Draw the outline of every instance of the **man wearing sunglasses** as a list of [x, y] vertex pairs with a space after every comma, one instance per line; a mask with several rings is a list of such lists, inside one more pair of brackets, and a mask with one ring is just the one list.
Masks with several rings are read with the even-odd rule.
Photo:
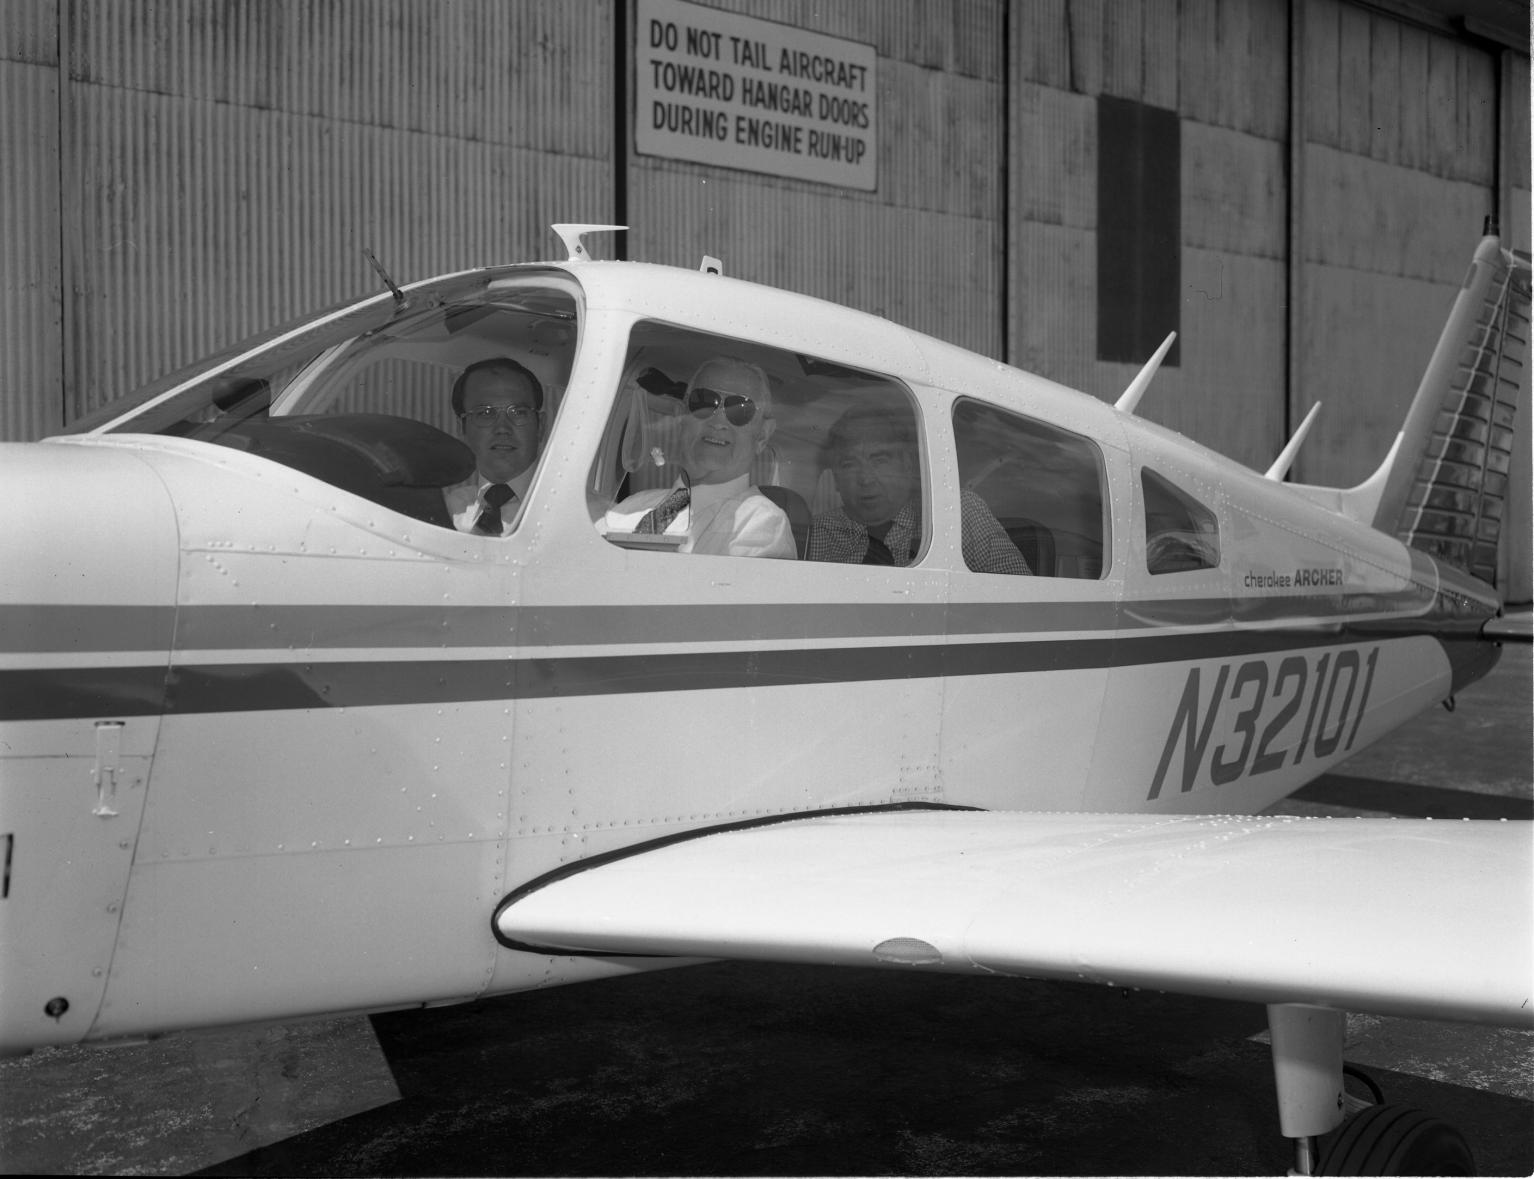
[[664, 458], [680, 466], [683, 473], [671, 487], [641, 491], [609, 509], [606, 519], [607, 532], [660, 535], [679, 539], [678, 552], [795, 559], [797, 551], [787, 515], [751, 485], [749, 471], [754, 458], [764, 449], [774, 429], [769, 381], [758, 365], [722, 356], [704, 362], [689, 381], [675, 436], [674, 451]]
[[[830, 428], [825, 455], [842, 502], [840, 508], [814, 517], [807, 560], [903, 567], [914, 563], [922, 546], [921, 479], [914, 419], [907, 405], [882, 397], [854, 404]], [[965, 489], [961, 494], [961, 534], [963, 555], [970, 570], [1004, 574], [1030, 574], [1029, 566], [980, 496]]]
[[444, 498], [455, 527], [460, 531], [500, 537], [509, 534], [520, 500], [525, 499], [541, 444], [542, 385], [535, 374], [513, 359], [501, 357], [476, 362], [463, 370], [452, 388], [452, 407], [476, 460], [476, 471], [464, 482], [443, 490]]

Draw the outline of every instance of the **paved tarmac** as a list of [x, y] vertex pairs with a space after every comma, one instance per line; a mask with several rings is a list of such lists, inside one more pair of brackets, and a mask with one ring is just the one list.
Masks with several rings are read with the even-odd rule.
[[[7, 1173], [276, 1175], [1283, 1174], [1291, 1159], [1279, 1132], [1260, 1006], [1058, 983], [723, 963], [432, 1010], [191, 1036], [122, 1049], [54, 1049], [0, 1064], [0, 1162]], [[1307, 787], [1276, 813], [1534, 817], [1530, 647], [1519, 645], [1449, 713], [1440, 709]], [[1534, 1175], [1534, 1035], [1501, 1030], [1354, 1016], [1347, 1052], [1394, 1100], [1419, 1106], [1460, 1126], [1484, 1175]]]

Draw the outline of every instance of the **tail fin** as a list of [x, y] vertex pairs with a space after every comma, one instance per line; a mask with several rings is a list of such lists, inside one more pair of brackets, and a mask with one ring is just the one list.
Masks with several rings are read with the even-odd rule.
[[[1520, 397], [1527, 399], [1530, 326], [1530, 261], [1503, 250], [1495, 236], [1482, 240], [1421, 381], [1399, 438], [1380, 470], [1360, 488], [1379, 494], [1371, 519], [1373, 526], [1486, 582], [1496, 582], [1498, 543], [1507, 503], [1515, 417]], [[1362, 509], [1374, 495], [1356, 498], [1354, 506]]]

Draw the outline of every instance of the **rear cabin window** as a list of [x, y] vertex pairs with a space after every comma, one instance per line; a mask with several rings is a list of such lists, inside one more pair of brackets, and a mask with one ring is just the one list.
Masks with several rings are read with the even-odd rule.
[[[954, 428], [960, 470], [965, 560], [971, 570], [990, 573], [1027, 572], [1037, 576], [1097, 579], [1104, 575], [1107, 538], [1105, 481], [1099, 448], [1082, 436], [972, 400], [960, 400], [954, 409]], [[1014, 568], [997, 538], [998, 531], [1026, 564], [1026, 570]]]
[[766, 346], [646, 321], [632, 331], [621, 388], [589, 489], [589, 505], [598, 530], [616, 546], [669, 552], [905, 567], [920, 560], [927, 546], [929, 512], [919, 413], [909, 390], [889, 377]]
[[1149, 573], [1157, 575], [1217, 568], [1220, 562], [1220, 548], [1217, 518], [1211, 509], [1164, 477], [1149, 469], [1142, 469], [1141, 477], [1146, 527], [1146, 559]]

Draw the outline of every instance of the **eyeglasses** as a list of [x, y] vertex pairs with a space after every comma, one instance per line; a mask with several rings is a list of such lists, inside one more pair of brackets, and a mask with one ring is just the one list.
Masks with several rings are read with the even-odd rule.
[[520, 405], [484, 406], [468, 410], [462, 416], [466, 421], [485, 426], [493, 425], [499, 418], [504, 417], [514, 426], [524, 426], [536, 418], [538, 411], [532, 407]]
[[757, 405], [751, 398], [737, 394], [725, 393], [705, 387], [696, 387], [688, 391], [686, 402], [687, 409], [695, 416], [706, 419], [723, 406], [727, 421], [734, 426], [745, 426], [753, 420], [757, 412]]

